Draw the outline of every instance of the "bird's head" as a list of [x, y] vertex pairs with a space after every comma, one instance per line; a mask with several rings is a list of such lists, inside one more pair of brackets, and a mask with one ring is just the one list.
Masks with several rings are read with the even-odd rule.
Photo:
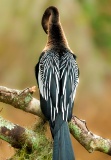
[[42, 19], [41, 23], [43, 28], [46, 33], [47, 35], [48, 33], [49, 25], [51, 24], [55, 24], [59, 22], [59, 12], [57, 8], [53, 6], [51, 6], [47, 8], [44, 13]]

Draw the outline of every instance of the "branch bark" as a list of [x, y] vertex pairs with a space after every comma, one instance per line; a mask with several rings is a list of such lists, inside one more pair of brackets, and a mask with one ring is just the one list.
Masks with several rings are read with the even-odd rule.
[[[74, 116], [73, 116], [71, 121], [69, 124], [69, 128], [71, 133], [75, 138], [88, 152], [99, 151], [107, 154], [111, 156], [111, 140], [107, 139], [101, 137], [96, 135], [87, 129], [86, 122], [81, 120], [78, 118]], [[13, 89], [11, 89], [1, 86], [0, 89], [0, 102], [6, 103], [11, 105], [15, 107], [23, 110], [27, 112], [29, 112], [38, 116], [45, 120], [45, 118], [40, 108], [40, 101], [32, 97], [33, 92], [35, 92], [35, 87], [29, 88], [27, 88], [21, 91]], [[7, 133], [10, 137], [10, 135], [15, 136], [14, 141], [12, 144], [12, 140], [8, 141], [10, 143], [14, 146], [16, 147], [16, 142], [18, 139], [19, 138], [22, 139], [23, 137], [23, 143], [25, 143], [23, 136], [22, 138], [20, 138], [20, 137], [25, 134], [26, 136], [24, 137], [29, 137], [30, 133], [28, 130], [29, 135], [27, 135], [27, 131], [23, 128], [17, 125], [11, 124], [12, 128], [10, 132], [10, 130], [8, 127], [8, 123], [10, 123], [11, 122], [5, 121], [6, 123], [6, 125], [1, 126], [0, 129], [0, 138], [6, 140], [7, 142]], [[18, 131], [19, 129], [20, 134], [18, 135], [15, 134], [18, 133], [13, 131]], [[3, 121], [2, 117], [1, 119], [0, 117], [0, 123]], [[18, 137], [16, 140], [16, 136], [18, 136]], [[31, 133], [34, 135], [34, 132]], [[3, 134], [4, 133], [6, 134]], [[31, 140], [30, 141], [31, 143]]]
[[111, 140], [107, 139], [104, 138], [95, 134], [90, 131], [89, 130], [87, 126], [85, 121], [81, 120], [75, 116], [73, 116], [70, 123], [69, 124], [69, 128], [71, 133], [80, 144], [90, 153], [91, 153], [95, 151], [99, 151], [107, 154], [111, 156]]
[[0, 139], [4, 140], [9, 143], [10, 143], [12, 147], [17, 148], [22, 148], [23, 145], [24, 147], [24, 143], [31, 151], [32, 146], [34, 146], [37, 142], [39, 139], [37, 134], [34, 134], [36, 133], [32, 131], [22, 127], [18, 125], [12, 123], [7, 120], [6, 120], [1, 117], [0, 118]]
[[16, 108], [23, 110], [26, 112], [28, 112], [38, 116], [42, 118], [43, 119], [45, 119], [44, 115], [43, 115], [40, 107], [40, 103], [39, 100], [36, 99], [32, 97], [32, 95], [35, 91], [36, 87], [34, 86], [31, 88], [27, 88], [23, 90], [19, 90], [11, 89], [6, 87], [0, 86], [0, 102], [1, 102], [12, 105], [13, 106]]

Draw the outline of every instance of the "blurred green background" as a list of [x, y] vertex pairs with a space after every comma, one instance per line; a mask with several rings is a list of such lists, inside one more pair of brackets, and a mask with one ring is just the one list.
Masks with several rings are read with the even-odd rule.
[[[60, 12], [61, 22], [70, 46], [70, 47], [77, 56], [77, 60], [80, 70], [80, 82], [78, 87], [75, 101], [74, 114], [80, 118], [86, 120], [89, 130], [103, 137], [111, 139], [111, 96], [111, 0], [55, 0], [57, 1], [49, 0], [0, 0], [0, 85], [12, 88], [18, 89], [22, 89], [36, 85], [36, 82], [34, 72], [34, 68], [39, 56], [45, 45], [47, 38], [41, 26], [41, 18], [44, 11], [48, 6], [53, 5], [57, 6]], [[17, 110], [10, 106], [0, 103], [0, 109], [3, 108], [2, 112], [0, 112], [0, 115], [9, 120], [13, 122], [27, 127], [34, 123], [36, 119], [36, 116]], [[103, 153], [97, 152], [90, 154], [72, 137], [75, 152], [77, 160], [110, 160], [111, 158]], [[4, 160], [14, 154], [14, 149], [6, 143], [0, 140], [0, 160]], [[35, 97], [39, 98], [37, 90]]]

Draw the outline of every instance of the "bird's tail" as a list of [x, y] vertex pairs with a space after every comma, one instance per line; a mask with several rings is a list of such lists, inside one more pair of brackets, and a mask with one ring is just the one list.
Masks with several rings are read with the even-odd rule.
[[54, 138], [53, 151], [53, 160], [75, 160], [74, 155], [73, 149], [71, 141], [70, 136], [68, 125], [68, 123], [67, 122], [62, 120], [61, 116], [57, 116], [55, 123], [53, 138]]

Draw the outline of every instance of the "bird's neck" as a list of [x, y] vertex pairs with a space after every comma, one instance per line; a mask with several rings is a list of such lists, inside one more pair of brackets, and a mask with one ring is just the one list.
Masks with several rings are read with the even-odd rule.
[[62, 27], [61, 27], [60, 23], [57, 23], [53, 24], [49, 24], [48, 29], [48, 37], [46, 45], [47, 46], [53, 47], [54, 46], [62, 46], [66, 48], [69, 48], [68, 43], [63, 31]]

